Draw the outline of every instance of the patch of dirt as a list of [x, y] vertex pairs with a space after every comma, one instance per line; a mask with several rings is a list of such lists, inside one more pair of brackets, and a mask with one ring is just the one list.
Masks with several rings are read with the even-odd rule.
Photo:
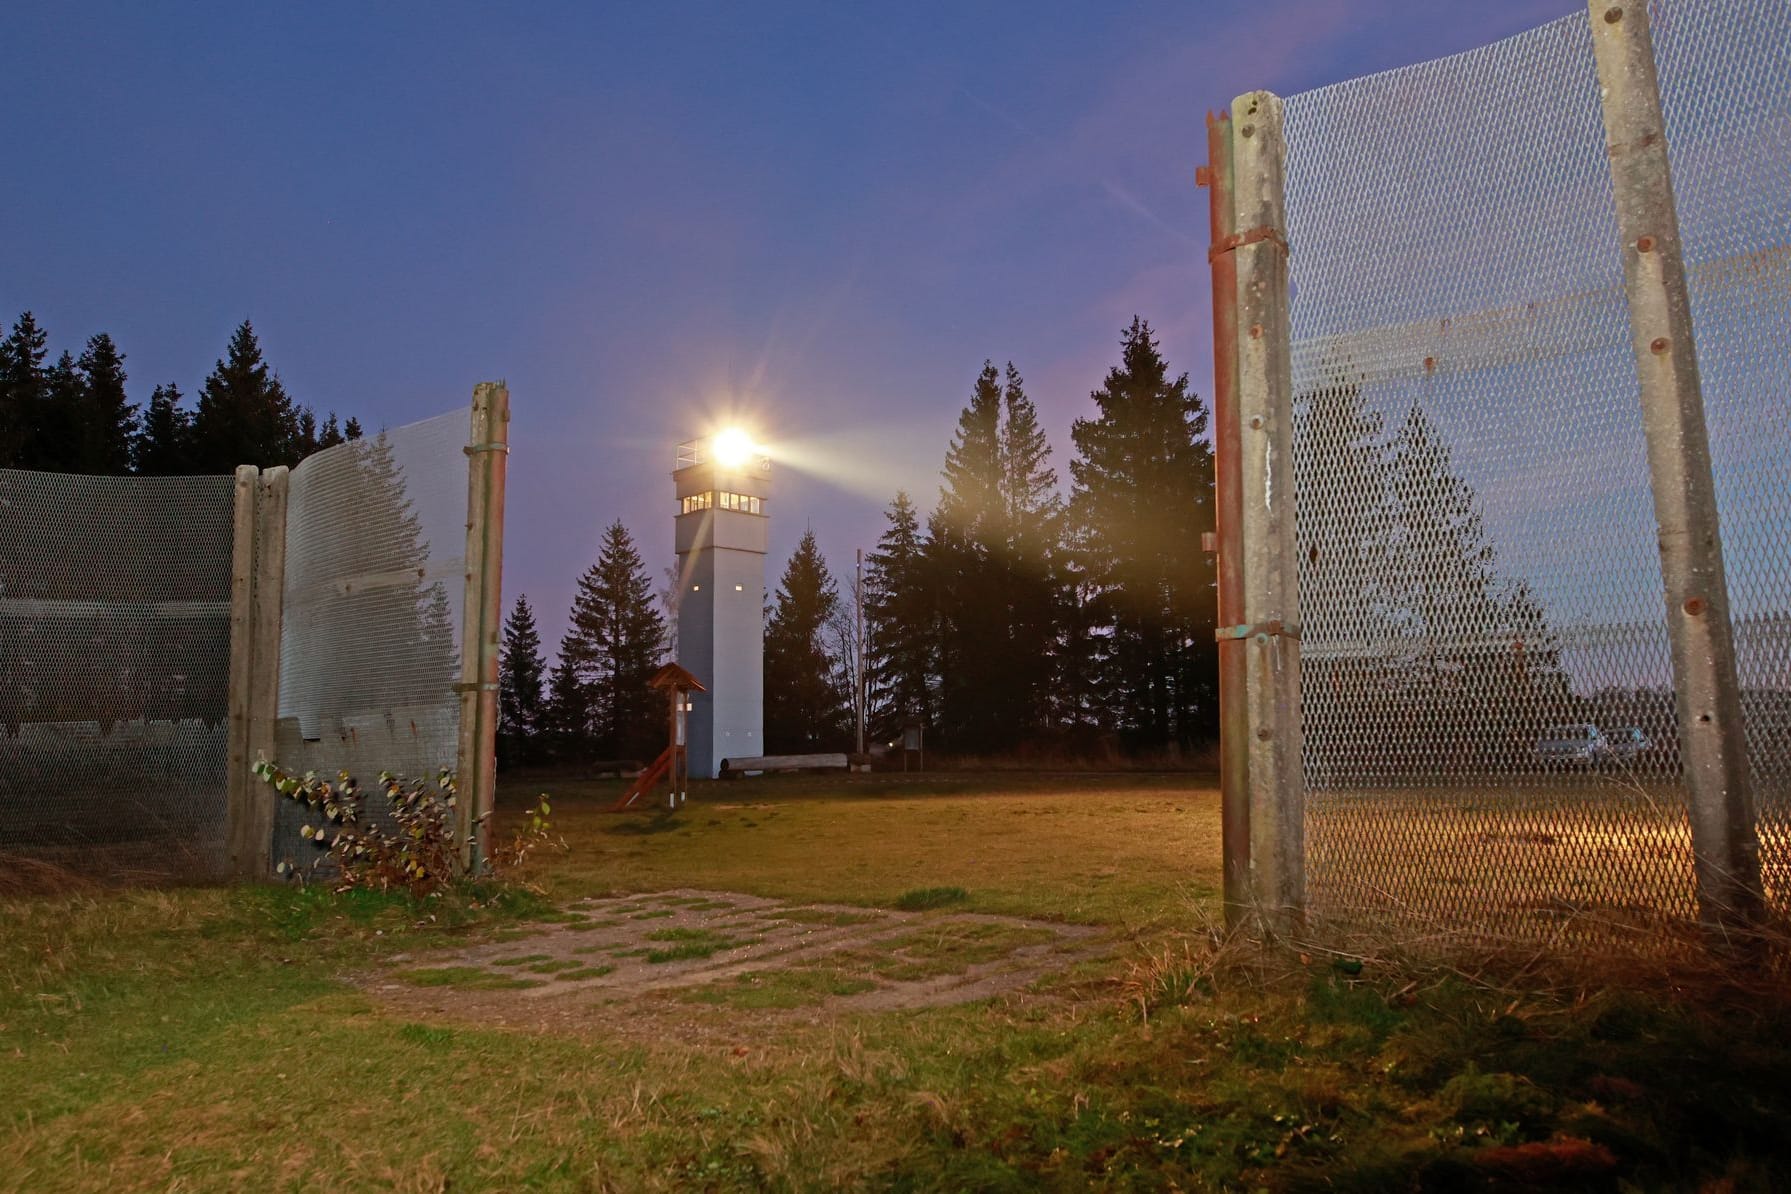
[[[812, 1021], [842, 1013], [890, 1011], [965, 1003], [1014, 992], [1107, 950], [1096, 927], [965, 912], [908, 912], [829, 904], [798, 904], [735, 893], [680, 889], [651, 894], [583, 900], [568, 907], [562, 920], [534, 932], [429, 955], [396, 955], [389, 968], [363, 980], [369, 995], [413, 1013], [422, 1004], [441, 1014], [491, 1025], [544, 1028], [626, 1024], [672, 1017], [726, 1030], [746, 1012], [756, 1018], [794, 1016]], [[633, 1009], [626, 1016], [605, 1008], [622, 1003]]]

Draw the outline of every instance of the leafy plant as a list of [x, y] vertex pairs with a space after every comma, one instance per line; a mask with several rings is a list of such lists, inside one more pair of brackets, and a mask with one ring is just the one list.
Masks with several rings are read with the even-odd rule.
[[[383, 818], [369, 811], [367, 794], [348, 772], [340, 772], [334, 781], [320, 779], [314, 771], [295, 776], [264, 760], [256, 764], [255, 774], [279, 795], [307, 805], [318, 817], [302, 826], [300, 834], [322, 852], [306, 868], [284, 859], [275, 868], [283, 876], [314, 874], [332, 867], [337, 890], [405, 891], [416, 898], [431, 895], [464, 876], [468, 841], [459, 831], [456, 812], [457, 790], [453, 774], [443, 768], [433, 785], [382, 771], [378, 787], [384, 798]], [[491, 863], [502, 869], [517, 868], [536, 847], [553, 840], [549, 800], [544, 793], [525, 815], [513, 839], [491, 852]]]

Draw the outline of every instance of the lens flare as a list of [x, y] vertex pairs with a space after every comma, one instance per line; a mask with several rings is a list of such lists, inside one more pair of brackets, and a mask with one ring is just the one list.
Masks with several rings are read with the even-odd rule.
[[737, 427], [729, 427], [719, 432], [712, 439], [711, 450], [715, 461], [725, 468], [738, 469], [749, 463], [757, 453], [757, 449], [751, 437], [743, 430]]

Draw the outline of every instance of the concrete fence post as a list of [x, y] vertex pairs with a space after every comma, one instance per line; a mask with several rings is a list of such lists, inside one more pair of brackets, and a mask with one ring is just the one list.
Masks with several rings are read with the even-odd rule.
[[249, 465], [236, 469], [233, 496], [233, 543], [231, 585], [226, 782], [227, 843], [230, 875], [240, 879], [257, 878], [252, 808], [262, 794], [251, 771], [254, 760], [250, 750], [252, 700], [254, 579], [259, 469]]
[[489, 847], [489, 822], [495, 799], [495, 741], [498, 712], [499, 652], [503, 526], [508, 444], [509, 400], [507, 388], [500, 382], [479, 384], [474, 390], [469, 441], [465, 449], [469, 462], [468, 507], [463, 618], [459, 732], [456, 767], [458, 788], [457, 829], [466, 845], [462, 861], [469, 875], [484, 867]]
[[289, 470], [281, 465], [264, 471], [245, 465], [236, 470], [234, 497], [227, 765], [227, 838], [232, 876], [254, 881], [270, 879], [275, 797], [252, 773], [258, 760], [272, 759], [278, 707], [287, 501]]
[[1231, 108], [1232, 225], [1222, 245], [1234, 258], [1236, 292], [1234, 341], [1236, 461], [1241, 490], [1236, 527], [1242, 574], [1240, 621], [1219, 628], [1220, 638], [1244, 643], [1246, 691], [1244, 722], [1250, 797], [1248, 829], [1251, 900], [1265, 932], [1282, 938], [1300, 931], [1305, 912], [1304, 803], [1295, 512], [1292, 461], [1292, 397], [1288, 270], [1284, 204], [1282, 102], [1276, 95], [1258, 90], [1237, 98]]
[[[285, 465], [263, 470], [258, 483], [255, 577], [252, 634], [254, 640], [248, 761], [251, 767], [261, 759], [275, 761], [280, 682], [284, 586], [287, 551], [286, 535], [290, 471]], [[256, 869], [253, 878], [270, 879], [272, 872], [272, 840], [276, 801], [274, 793], [252, 775], [248, 778], [256, 797], [250, 806], [249, 831], [253, 836], [254, 850], [248, 861]]]
[[1729, 603], [1706, 425], [1646, 0], [1590, 0], [1589, 11], [1622, 252], [1626, 293], [1649, 462], [1674, 673], [1681, 757], [1688, 797], [1701, 921], [1720, 939], [1755, 923], [1764, 903]]

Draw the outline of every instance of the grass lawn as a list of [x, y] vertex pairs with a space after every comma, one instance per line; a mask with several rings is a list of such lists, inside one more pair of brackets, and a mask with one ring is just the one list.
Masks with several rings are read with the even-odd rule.
[[[1002, 776], [896, 784], [804, 779], [708, 785], [680, 812], [601, 813], [620, 785], [536, 780], [506, 787], [511, 808], [546, 787], [570, 850], [531, 865], [540, 894], [489, 891], [428, 901], [274, 888], [72, 893], [0, 901], [0, 1189], [356, 1190], [931, 1189], [1791, 1189], [1791, 1018], [1781, 997], [1730, 991], [1675, 998], [1671, 977], [1625, 990], [1502, 991], [1451, 973], [1217, 952], [1204, 929], [1217, 911], [1217, 793], [1195, 777]], [[725, 980], [612, 1000], [555, 993], [610, 974], [713, 965], [749, 931], [691, 928], [680, 918], [733, 916], [720, 895], [653, 896], [677, 890], [829, 905], [784, 919], [816, 934], [883, 931], [882, 942], [776, 970], [742, 965]], [[1078, 924], [1082, 953], [1031, 986], [965, 1004], [890, 1009], [856, 1003], [881, 978], [924, 980], [1048, 938], [985, 914]], [[602, 938], [629, 932], [670, 956], [661, 964], [609, 956]], [[453, 961], [484, 947], [506, 951], [497, 971]], [[536, 942], [552, 937], [588, 963], [576, 970]], [[600, 921], [574, 915], [592, 897], [607, 897]], [[468, 1016], [466, 1008], [515, 1009], [505, 1021]]]

